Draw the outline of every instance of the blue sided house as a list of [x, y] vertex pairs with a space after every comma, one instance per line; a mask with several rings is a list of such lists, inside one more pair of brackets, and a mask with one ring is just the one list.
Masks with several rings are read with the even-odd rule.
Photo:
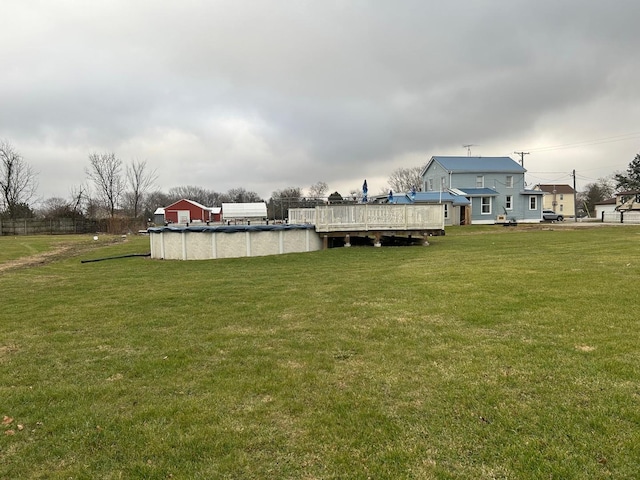
[[455, 215], [461, 215], [459, 219], [454, 220], [453, 224], [489, 224], [514, 222], [525, 223], [537, 223], [541, 221], [543, 205], [543, 192], [526, 188], [524, 175], [526, 170], [510, 157], [472, 157], [432, 156], [422, 171], [423, 191], [427, 193], [445, 192], [469, 200], [469, 205], [455, 211]]
[[[385, 195], [381, 195], [372, 197], [372, 203], [412, 204], [442, 204], [444, 207], [444, 218], [446, 226], [465, 224], [465, 214], [470, 212], [471, 201], [464, 196], [453, 194], [445, 190], [446, 191], [434, 191], [430, 192], [414, 191], [407, 193], [395, 193], [391, 196]], [[466, 223], [470, 223], [467, 218]]]

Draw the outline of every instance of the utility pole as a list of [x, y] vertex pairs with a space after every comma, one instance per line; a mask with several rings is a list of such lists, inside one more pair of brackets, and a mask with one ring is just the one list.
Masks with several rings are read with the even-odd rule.
[[520, 155], [521, 159], [520, 162], [522, 167], [524, 168], [524, 155], [527, 155], [531, 153], [527, 152], [514, 152], [514, 154], [519, 155]]
[[576, 181], [576, 174], [575, 169], [573, 169], [572, 174], [573, 180], [574, 200], [574, 222], [577, 222], [578, 218], [577, 217], [577, 202]]

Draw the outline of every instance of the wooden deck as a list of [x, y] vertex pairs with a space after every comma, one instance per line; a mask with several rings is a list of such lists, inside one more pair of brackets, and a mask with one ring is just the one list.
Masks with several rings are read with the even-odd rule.
[[379, 246], [384, 237], [403, 238], [421, 241], [427, 244], [426, 237], [434, 235], [444, 235], [444, 206], [440, 204], [409, 204], [405, 205], [383, 204], [352, 204], [348, 205], [333, 205], [319, 206], [312, 209], [289, 209], [289, 224], [296, 224], [304, 223], [314, 225], [316, 232], [324, 238], [325, 247], [328, 243], [328, 238], [344, 237], [344, 242], [348, 247], [352, 237], [365, 237], [373, 239], [375, 245]]

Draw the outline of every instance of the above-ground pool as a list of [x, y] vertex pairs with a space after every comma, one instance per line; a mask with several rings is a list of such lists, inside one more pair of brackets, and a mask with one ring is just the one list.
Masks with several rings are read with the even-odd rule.
[[200, 260], [209, 259], [260, 256], [299, 252], [322, 250], [323, 244], [313, 225], [283, 225], [219, 225], [215, 226], [203, 225], [151, 227], [147, 230], [150, 236], [151, 257], [159, 259]]

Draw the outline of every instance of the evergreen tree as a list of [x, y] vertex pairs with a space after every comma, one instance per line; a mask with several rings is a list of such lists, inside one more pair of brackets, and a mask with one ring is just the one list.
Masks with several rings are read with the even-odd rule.
[[615, 174], [614, 178], [616, 182], [616, 189], [619, 191], [640, 191], [640, 154], [636, 154], [635, 158], [629, 165], [627, 169], [626, 174], [620, 173]]

